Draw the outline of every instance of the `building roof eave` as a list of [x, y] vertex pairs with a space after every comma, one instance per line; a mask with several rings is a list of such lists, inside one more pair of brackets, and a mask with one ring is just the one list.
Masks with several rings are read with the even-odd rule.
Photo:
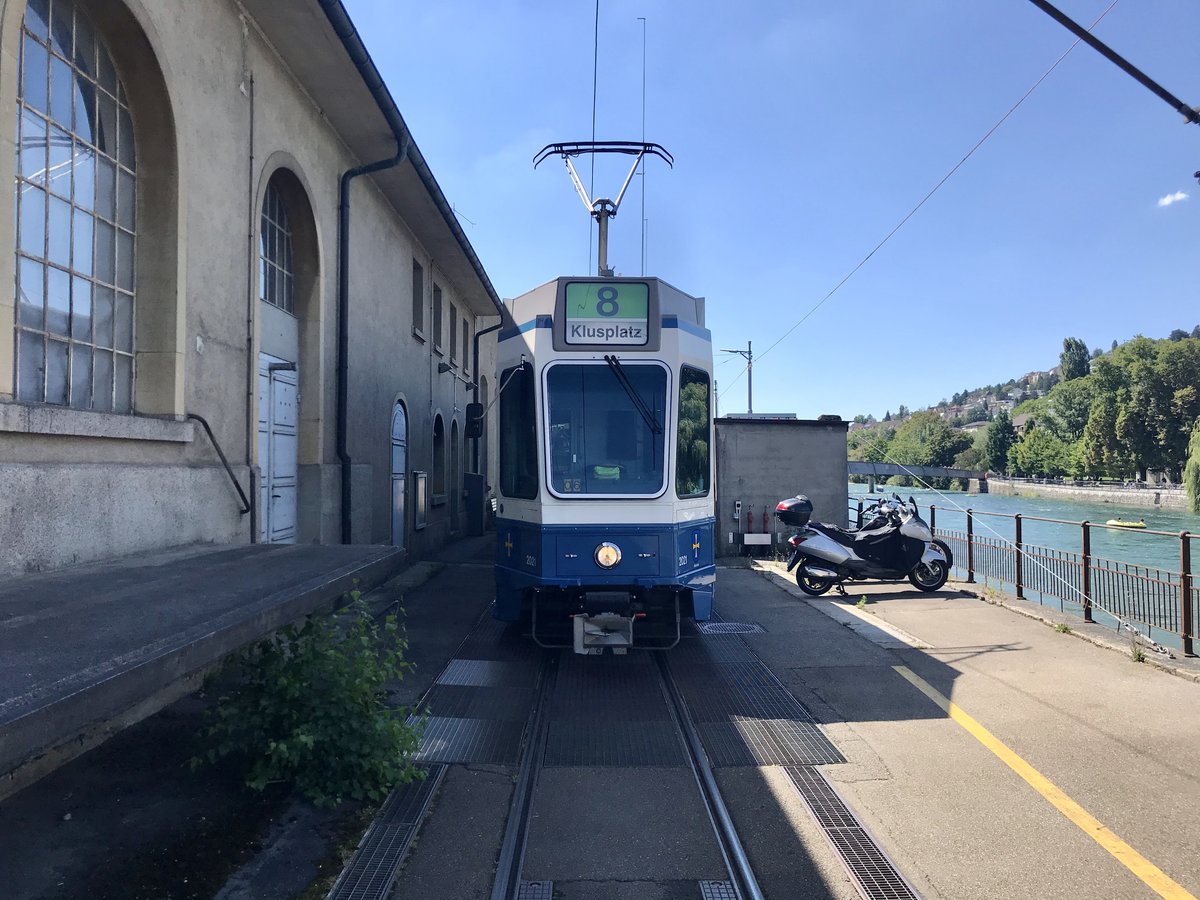
[[440, 269], [452, 281], [476, 315], [502, 315], [502, 303], [483, 266], [412, 135], [386, 85], [340, 0], [304, 0], [283, 5], [271, 0], [242, 0], [244, 8], [347, 148], [358, 160], [368, 162], [395, 155], [397, 146], [409, 141], [408, 157], [402, 165], [371, 176]]

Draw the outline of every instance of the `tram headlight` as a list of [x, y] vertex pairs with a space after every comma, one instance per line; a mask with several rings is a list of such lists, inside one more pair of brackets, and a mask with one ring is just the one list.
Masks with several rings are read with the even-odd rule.
[[609, 542], [603, 542], [596, 548], [594, 556], [596, 563], [603, 568], [610, 569], [619, 563], [621, 559], [621, 552], [619, 547], [613, 543]]

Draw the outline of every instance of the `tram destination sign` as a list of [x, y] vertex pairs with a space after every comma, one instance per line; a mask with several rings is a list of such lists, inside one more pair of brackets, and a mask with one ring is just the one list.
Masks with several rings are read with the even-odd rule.
[[567, 344], [598, 345], [644, 345], [648, 342], [649, 322], [649, 286], [642, 282], [605, 283], [601, 282], [568, 282], [565, 287], [565, 336]]

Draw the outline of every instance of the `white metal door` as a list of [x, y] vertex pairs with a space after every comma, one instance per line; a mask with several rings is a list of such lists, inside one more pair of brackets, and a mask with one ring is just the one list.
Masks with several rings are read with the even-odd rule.
[[391, 536], [393, 545], [401, 548], [405, 547], [406, 533], [406, 493], [407, 417], [403, 404], [397, 403], [394, 408], [391, 426], [391, 505], [392, 517]]
[[260, 540], [272, 543], [294, 543], [296, 539], [297, 497], [298, 405], [298, 375], [293, 363], [265, 354], [260, 354], [259, 379], [259, 463], [261, 472], [260, 511]]

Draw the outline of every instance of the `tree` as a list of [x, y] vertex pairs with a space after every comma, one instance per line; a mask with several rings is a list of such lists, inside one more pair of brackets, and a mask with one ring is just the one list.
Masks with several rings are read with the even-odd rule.
[[1114, 339], [1112, 342], [1111, 346], [1111, 350], [1114, 351], [1116, 350], [1118, 346], [1118, 342]]
[[1195, 326], [1189, 336], [1196, 339], [1200, 339], [1200, 324]]
[[[897, 429], [889, 449], [890, 461], [915, 466], [950, 467], [959, 453], [971, 446], [972, 437], [953, 428], [934, 411], [923, 411], [915, 414]], [[948, 487], [948, 480], [933, 483]]]
[[981, 470], [985, 468], [985, 459], [984, 452], [974, 445], [958, 453], [953, 462], [953, 467], [970, 470]]
[[885, 415], [882, 421], [886, 422], [890, 422], [892, 417], [890, 410], [885, 412]]
[[1131, 471], [1131, 464], [1124, 448], [1116, 437], [1116, 402], [1113, 396], [1103, 393], [1093, 405], [1082, 438], [1081, 468], [1084, 473], [1092, 477], [1108, 476], [1123, 477]]
[[1200, 514], [1200, 418], [1198, 418], [1191, 432], [1188, 451], [1188, 459], [1183, 472], [1183, 480], [1187, 491], [1188, 501], [1191, 512]]
[[910, 414], [909, 410], [906, 406], [902, 404], [899, 408], [897, 413], [897, 417], [902, 419], [907, 418]]
[[1007, 459], [1009, 450], [1016, 440], [1016, 433], [1007, 410], [1000, 409], [988, 429], [984, 451], [986, 465], [990, 470], [1008, 473]]
[[1182, 329], [1172, 329], [1168, 337], [1168, 340], [1174, 342], [1181, 341], [1188, 338], [1189, 336], [1188, 332]]
[[1095, 391], [1095, 379], [1090, 375], [1059, 384], [1049, 394], [1046, 412], [1042, 421], [1062, 440], [1069, 443], [1077, 441], [1082, 437], [1089, 418]]
[[1072, 469], [1070, 447], [1051, 433], [1048, 428], [1034, 428], [1027, 431], [1020, 441], [1012, 448], [1010, 459], [1014, 457], [1018, 471], [1027, 474], [1033, 474], [1056, 477], [1066, 474]]
[[1080, 338], [1064, 338], [1063, 345], [1063, 350], [1060, 356], [1060, 366], [1061, 376], [1063, 383], [1088, 374], [1090, 353], [1086, 344]]
[[862, 414], [857, 414], [853, 419], [854, 424], [866, 424], [867, 420], [866, 416]]

